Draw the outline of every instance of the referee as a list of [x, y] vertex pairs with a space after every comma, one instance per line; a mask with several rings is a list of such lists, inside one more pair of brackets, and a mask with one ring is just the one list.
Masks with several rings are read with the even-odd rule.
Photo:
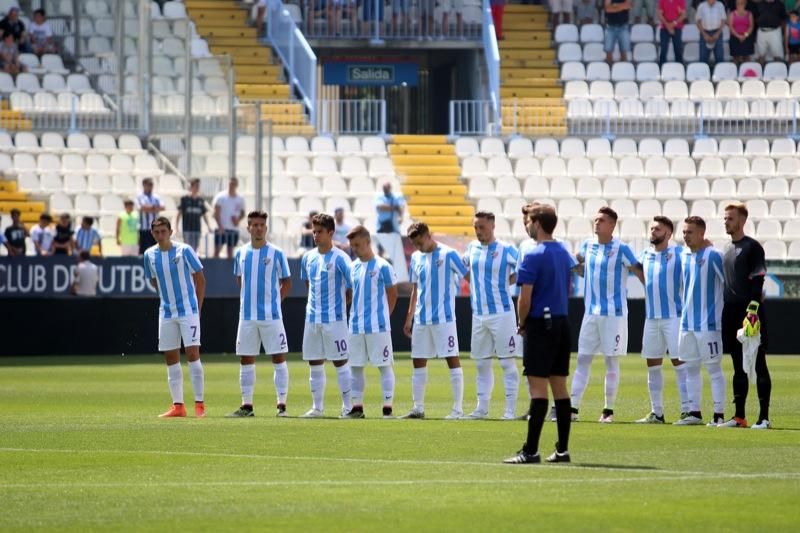
[[766, 361], [767, 335], [762, 297], [766, 268], [764, 250], [758, 241], [744, 234], [744, 228], [748, 215], [748, 209], [741, 203], [733, 203], [725, 207], [724, 220], [726, 232], [733, 239], [724, 252], [723, 267], [725, 280], [724, 303], [722, 322], [723, 346], [730, 351], [734, 368], [733, 385], [735, 416], [720, 427], [748, 427], [745, 411], [749, 385], [748, 377], [744, 369], [742, 345], [737, 339], [737, 331], [744, 326], [745, 332], [753, 335], [760, 330], [761, 342], [757, 353], [755, 367], [757, 378], [756, 383], [760, 407], [757, 423], [751, 429], [769, 429], [771, 425], [769, 418], [769, 407], [771, 392], [771, 380]]
[[571, 336], [568, 320], [568, 291], [572, 268], [577, 264], [560, 242], [555, 241], [552, 235], [558, 220], [555, 210], [549, 205], [540, 204], [533, 207], [529, 213], [526, 223], [527, 232], [539, 244], [526, 255], [519, 270], [517, 283], [521, 288], [518, 303], [518, 314], [519, 334], [526, 336], [523, 360], [524, 372], [528, 380], [531, 401], [527, 440], [519, 452], [503, 462], [512, 464], [540, 463], [541, 459], [538, 450], [540, 436], [548, 408], [548, 382], [553, 392], [557, 423], [558, 439], [555, 452], [547, 458], [547, 462], [570, 462], [568, 443], [571, 420], [571, 403], [566, 384], [569, 366]]

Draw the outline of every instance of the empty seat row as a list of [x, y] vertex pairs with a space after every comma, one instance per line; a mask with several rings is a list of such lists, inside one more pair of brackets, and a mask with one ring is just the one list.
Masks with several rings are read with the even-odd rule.
[[[112, 193], [108, 193], [101, 196], [85, 193], [72, 196], [64, 192], [56, 192], [49, 196], [48, 203], [50, 211], [54, 213], [73, 213], [79, 216], [113, 215], [118, 214], [124, 209], [122, 196]], [[163, 212], [165, 216], [172, 217], [178, 212], [175, 198], [163, 194], [160, 198], [165, 208]]]
[[123, 153], [115, 153], [109, 157], [101, 153], [90, 153], [85, 158], [82, 154], [74, 153], [67, 153], [60, 155], [53, 153], [41, 153], [37, 155], [17, 152], [12, 156], [0, 152], [0, 172], [14, 172], [18, 174], [29, 172], [34, 173], [77, 174], [132, 174], [146, 176], [155, 176], [165, 173], [159, 167], [155, 158], [151, 154], [141, 153], [133, 157]]
[[[98, 195], [112, 193], [128, 197], [133, 197], [141, 192], [141, 176], [135, 177], [129, 174], [118, 174], [114, 175], [100, 174], [67, 174], [63, 176], [53, 173], [38, 174], [26, 172], [17, 177], [20, 190], [33, 194], [44, 194], [62, 191], [70, 194], [87, 193]], [[154, 181], [159, 195], [183, 196], [186, 192], [186, 188], [180, 178], [173, 174], [166, 174], [160, 177], [150, 176]]]
[[0, 152], [13, 152], [17, 151], [30, 153], [47, 152], [61, 153], [66, 152], [73, 152], [86, 153], [92, 151], [109, 154], [120, 152], [135, 155], [143, 151], [141, 141], [137, 136], [130, 134], [121, 134], [118, 140], [108, 133], [98, 133], [91, 138], [83, 133], [69, 133], [65, 139], [63, 134], [55, 132], [46, 132], [41, 134], [41, 138], [31, 132], [18, 132], [13, 137], [7, 132], [0, 132]]
[[110, 113], [109, 109], [99, 94], [93, 92], [89, 92], [79, 95], [69, 92], [63, 92], [56, 94], [45, 92], [38, 92], [32, 95], [25, 92], [13, 92], [9, 99], [12, 110], [28, 113], [70, 113], [74, 111], [81, 113]]
[[[583, 61], [581, 62], [588, 63], [606, 60], [606, 54], [603, 43], [592, 43], [582, 44], [572, 43], [564, 43], [559, 45], [557, 55], [559, 63]], [[658, 50], [654, 43], [635, 43], [632, 49], [632, 55], [629, 51], [626, 59], [637, 63], [658, 61], [659, 57]], [[684, 45], [683, 56], [684, 61], [688, 63], [699, 61], [699, 42], [689, 42]], [[616, 61], [621, 60], [621, 55], [617, 47], [611, 57]], [[667, 61], [674, 61], [673, 49], [670, 46]], [[730, 60], [729, 48], [724, 45], [725, 60]]]
[[[605, 38], [605, 28], [599, 24], [584, 24], [579, 28], [573, 24], [559, 24], [556, 28], [554, 34], [555, 43], [603, 43]], [[632, 24], [630, 28], [630, 38], [632, 43], [650, 43], [659, 42], [653, 26], [648, 24]], [[692, 23], [684, 25], [681, 37], [684, 43], [700, 41], [699, 29]], [[724, 31], [725, 40], [729, 39], [729, 31]]]
[[758, 99], [779, 100], [791, 98], [795, 99], [800, 98], [800, 80], [791, 84], [784, 80], [771, 81], [766, 84], [760, 80], [749, 80], [742, 82], [727, 80], [716, 83], [706, 80], [696, 80], [688, 84], [684, 81], [648, 81], [644, 82], [628, 81], [590, 81], [573, 80], [565, 82], [564, 99], [587, 98], [592, 100], [605, 99], [615, 99], [619, 101], [627, 99], [637, 99], [644, 101], [655, 99], [665, 99], [669, 101], [680, 99], [688, 99], [692, 101], [699, 101], [713, 99], [723, 100], [740, 99]]
[[[154, 1], [151, 4], [151, 17], [155, 19], [160, 18], [185, 18], [187, 14], [183, 2], [173, 1], [162, 2], [163, 6]], [[109, 16], [113, 11], [113, 7], [110, 2], [102, 0], [89, 0], [79, 3], [80, 13], [92, 17]], [[67, 15], [73, 15], [73, 4], [72, 0], [61, 0], [58, 2], [54, 2], [54, 14]], [[136, 17], [136, 2], [123, 2], [119, 3], [124, 6], [126, 17]]]
[[746, 62], [738, 66], [730, 62], [719, 63], [714, 66], [713, 75], [708, 63], [693, 62], [686, 65], [669, 61], [660, 66], [655, 62], [641, 62], [637, 64], [629, 62], [617, 61], [610, 66], [604, 61], [595, 61], [587, 64], [577, 61], [562, 63], [560, 78], [563, 81], [577, 80], [582, 81], [697, 81], [701, 80], [718, 82], [728, 80], [743, 81], [757, 79], [764, 81], [782, 80], [791, 82], [800, 80], [800, 63], [792, 63], [788, 70], [783, 62], [768, 62], [763, 69], [760, 63]]
[[41, 83], [37, 75], [30, 73], [21, 73], [17, 75], [15, 80], [7, 72], [0, 72], [0, 93], [8, 94], [17, 91], [32, 93], [36, 93], [41, 91], [60, 92], [70, 92], [80, 94], [94, 92], [88, 77], [82, 74], [69, 74], [66, 79], [61, 74], [55, 73], [48, 73], [43, 75]]
[[[346, 179], [365, 178], [379, 179], [395, 177], [394, 167], [390, 159], [386, 157], [374, 157], [368, 160], [357, 156], [348, 156], [342, 159], [340, 167], [332, 156], [317, 156], [310, 160], [304, 156], [290, 155], [284, 160], [278, 157], [272, 158], [272, 173], [277, 176], [302, 177], [309, 176], [328, 177], [340, 176]], [[212, 155], [207, 157], [193, 155], [191, 173], [189, 170], [185, 156], [180, 156], [178, 166], [183, 171], [192, 175], [203, 176], [227, 176], [229, 172], [229, 160], [227, 156]], [[237, 175], [246, 176], [255, 176], [255, 154], [240, 154], [236, 157], [236, 169]], [[262, 169], [263, 173], [267, 173], [268, 161], [264, 161]]]
[[753, 101], [741, 100], [710, 100], [692, 101], [687, 98], [677, 98], [673, 100], [653, 99], [645, 101], [637, 99], [624, 99], [619, 101], [612, 99], [601, 99], [594, 102], [586, 98], [573, 98], [568, 102], [567, 115], [568, 119], [641, 119], [664, 120], [675, 119], [704, 120], [729, 119], [738, 120], [751, 119], [792, 121], [800, 115], [800, 102], [796, 99], [788, 99], [775, 102], [766, 99]]

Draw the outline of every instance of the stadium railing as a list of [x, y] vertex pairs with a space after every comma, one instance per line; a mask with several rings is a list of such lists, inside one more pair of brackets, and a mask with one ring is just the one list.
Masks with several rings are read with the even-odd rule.
[[319, 105], [317, 131], [321, 134], [386, 135], [386, 100], [320, 100]]
[[494, 134], [495, 130], [493, 123], [495, 117], [493, 101], [488, 100], [455, 100], [449, 102], [449, 128], [450, 136], [490, 136]]
[[483, 0], [482, 8], [483, 24], [483, 41], [488, 81], [488, 98], [492, 105], [493, 119], [493, 133], [499, 133], [501, 125], [500, 103], [500, 55], [489, 0]]

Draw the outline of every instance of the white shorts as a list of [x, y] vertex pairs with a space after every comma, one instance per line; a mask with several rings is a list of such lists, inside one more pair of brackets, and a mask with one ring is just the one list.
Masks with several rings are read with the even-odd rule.
[[709, 362], [719, 358], [722, 353], [722, 337], [721, 332], [716, 331], [706, 332], [701, 332], [681, 331], [679, 338], [679, 358], [683, 361], [692, 361], [701, 360], [704, 362]]
[[484, 359], [489, 358], [494, 354], [501, 358], [508, 357], [521, 357], [521, 340], [517, 333], [517, 323], [515, 311], [510, 311], [502, 313], [482, 316], [473, 315], [472, 320], [471, 349], [471, 359]]
[[368, 334], [350, 334], [350, 365], [358, 367], [365, 367], [368, 363], [375, 367], [391, 366], [393, 363], [393, 349], [391, 331]]
[[302, 350], [303, 354], [303, 360], [309, 361], [318, 360], [344, 360], [348, 359], [349, 339], [349, 333], [346, 321], [340, 321], [327, 324], [316, 324], [305, 322]]
[[776, 29], [771, 31], [767, 31], [763, 29], [757, 29], [756, 52], [759, 57], [766, 58], [772, 61], [782, 60], [784, 56], [784, 41], [781, 29]]
[[184, 347], [195, 346], [200, 346], [200, 319], [198, 314], [193, 314], [182, 317], [168, 318], [161, 318], [159, 322], [158, 339], [158, 351], [163, 352], [180, 349], [182, 340]]
[[236, 356], [256, 356], [260, 354], [261, 346], [263, 346], [266, 355], [288, 353], [288, 345], [283, 320], [239, 320], [236, 348]]
[[587, 315], [583, 318], [579, 336], [579, 354], [601, 354], [605, 356], [627, 356], [628, 338], [628, 326], [627, 317]]
[[549, 0], [549, 4], [551, 13], [572, 13], [573, 9], [573, 0]]
[[411, 357], [417, 359], [427, 359], [453, 357], [457, 357], [459, 354], [457, 330], [455, 322], [446, 322], [446, 323], [430, 325], [422, 325], [416, 324], [413, 326], [411, 343], [412, 350]]
[[668, 351], [671, 359], [677, 359], [679, 356], [679, 341], [680, 319], [676, 317], [668, 319], [646, 319], [644, 326], [641, 354], [643, 358], [663, 358]]

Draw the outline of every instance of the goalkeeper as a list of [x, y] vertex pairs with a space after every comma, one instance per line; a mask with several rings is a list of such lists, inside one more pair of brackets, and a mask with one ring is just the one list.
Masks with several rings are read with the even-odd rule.
[[746, 401], [749, 385], [744, 363], [742, 345], [737, 339], [737, 331], [742, 328], [746, 336], [754, 337], [760, 334], [760, 343], [755, 360], [756, 383], [760, 407], [760, 412], [756, 424], [752, 425], [752, 429], [769, 429], [771, 425], [769, 418], [769, 407], [771, 391], [771, 381], [766, 361], [767, 335], [762, 294], [766, 270], [764, 249], [757, 240], [744, 235], [744, 228], [748, 215], [746, 207], [739, 202], [726, 206], [724, 213], [725, 228], [732, 241], [725, 251], [723, 260], [725, 283], [722, 329], [723, 343], [726, 351], [730, 351], [734, 367], [733, 392], [735, 407], [735, 417], [722, 425], [726, 427], [748, 427], [745, 415]]

